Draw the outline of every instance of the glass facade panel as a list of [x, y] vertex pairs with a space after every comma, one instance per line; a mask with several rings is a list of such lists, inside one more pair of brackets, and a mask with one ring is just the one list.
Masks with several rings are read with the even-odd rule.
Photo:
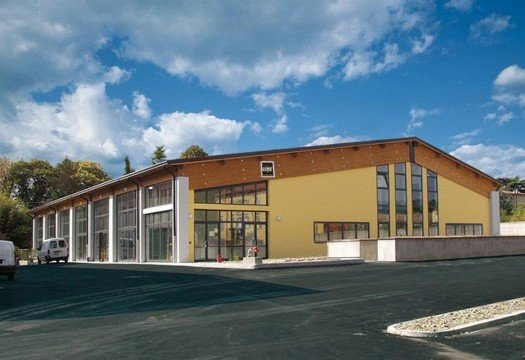
[[43, 219], [43, 217], [38, 217], [36, 220], [36, 243], [38, 249], [41, 245], [44, 239]]
[[136, 261], [137, 257], [137, 191], [132, 191], [117, 196], [116, 200], [117, 204], [117, 240], [118, 244], [117, 255], [118, 261]]
[[109, 251], [109, 200], [105, 199], [95, 202], [93, 206], [94, 212], [94, 228], [93, 226], [94, 251], [93, 255], [95, 260], [103, 262], [104, 261], [108, 261]]
[[172, 211], [167, 211], [158, 213], [148, 214], [145, 216], [146, 228], [146, 260], [152, 262], [171, 262], [173, 259], [172, 244], [172, 224], [171, 220], [172, 216]]
[[314, 243], [323, 243], [329, 241], [348, 239], [364, 239], [369, 238], [369, 223], [345, 222], [314, 222]]
[[196, 210], [194, 214], [201, 213], [204, 215], [195, 216], [195, 261], [213, 261], [219, 254], [223, 259], [241, 258], [247, 255], [250, 248], [256, 245], [259, 251], [258, 256], [267, 257], [267, 212], [240, 211]]
[[60, 226], [60, 234], [62, 238], [64, 238], [69, 244], [70, 234], [70, 211], [66, 210], [64, 211], [59, 212]]
[[55, 214], [51, 214], [53, 215], [48, 215], [46, 218], [46, 227], [47, 225], [46, 234], [46, 238], [55, 238], [56, 236], [56, 218]]
[[439, 235], [439, 224], [438, 201], [438, 185], [437, 174], [427, 169], [427, 185], [428, 207], [429, 235], [431, 236], [435, 236]]
[[423, 223], [423, 193], [422, 168], [417, 164], [411, 162], [411, 166], [412, 198], [412, 236], [424, 236]]
[[87, 230], [87, 223], [88, 219], [87, 212], [87, 205], [83, 205], [75, 208], [75, 250], [76, 260], [86, 260], [88, 255]]
[[173, 199], [172, 198], [172, 181], [167, 181], [165, 182], [156, 184], [149, 186], [145, 188], [145, 208], [147, 208], [164, 205], [171, 204]]
[[377, 197], [378, 237], [389, 237], [390, 212], [389, 187], [389, 169], [388, 165], [381, 165], [376, 167], [377, 189]]
[[477, 236], [482, 235], [482, 224], [450, 224], [446, 223], [446, 235], [449, 236]]
[[407, 236], [407, 205], [406, 182], [406, 163], [399, 163], [395, 165], [395, 177], [396, 217], [396, 236]]
[[268, 204], [267, 197], [267, 182], [256, 182], [258, 183], [242, 184], [217, 188], [203, 189], [194, 191], [194, 203], [223, 204], [250, 205], [260, 205], [265, 206]]

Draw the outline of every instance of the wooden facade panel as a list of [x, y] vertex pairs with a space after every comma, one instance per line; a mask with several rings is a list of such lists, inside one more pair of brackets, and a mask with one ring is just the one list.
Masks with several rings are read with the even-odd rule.
[[436, 173], [440, 176], [444, 177], [477, 193], [486, 197], [490, 197], [490, 192], [497, 189], [498, 184], [453, 160], [428, 147], [421, 145], [415, 146], [415, 159], [418, 164]]
[[409, 146], [407, 142], [400, 142], [357, 147], [335, 148], [327, 150], [300, 151], [282, 154], [274, 154], [236, 159], [183, 164], [178, 171], [178, 175], [188, 176], [190, 189], [197, 189], [264, 180], [260, 174], [260, 161], [274, 161], [276, 178], [286, 178], [368, 167], [384, 164], [409, 161]]

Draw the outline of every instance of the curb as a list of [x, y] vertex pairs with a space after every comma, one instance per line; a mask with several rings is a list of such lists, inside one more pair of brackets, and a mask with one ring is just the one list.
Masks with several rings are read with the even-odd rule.
[[525, 310], [519, 310], [519, 311], [508, 314], [498, 316], [491, 318], [462, 325], [450, 329], [439, 331], [428, 331], [410, 330], [406, 329], [402, 330], [396, 328], [406, 322], [396, 323], [389, 326], [385, 332], [395, 335], [409, 337], [416, 337], [420, 338], [429, 337], [448, 336], [477, 330], [488, 327], [506, 323], [518, 320], [525, 319]]
[[335, 260], [318, 261], [306, 262], [294, 262], [276, 263], [256, 265], [252, 266], [256, 270], [261, 269], [270, 269], [285, 268], [308, 267], [333, 266], [350, 265], [357, 265], [362, 264], [366, 261], [360, 258], [359, 259]]

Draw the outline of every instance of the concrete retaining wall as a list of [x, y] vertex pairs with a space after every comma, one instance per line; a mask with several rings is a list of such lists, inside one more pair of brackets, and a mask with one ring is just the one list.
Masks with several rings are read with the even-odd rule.
[[525, 222], [504, 222], [500, 223], [500, 229], [501, 235], [525, 235]]
[[389, 261], [425, 261], [502, 256], [525, 255], [525, 236], [485, 236], [477, 237], [469, 236], [467, 237], [423, 237], [419, 238], [407, 237], [381, 239], [332, 241], [327, 243], [328, 257], [360, 257], [366, 260]]

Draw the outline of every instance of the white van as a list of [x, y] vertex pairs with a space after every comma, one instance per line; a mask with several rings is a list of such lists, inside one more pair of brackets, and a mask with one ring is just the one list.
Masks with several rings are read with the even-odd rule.
[[14, 280], [16, 272], [16, 268], [15, 249], [14, 244], [10, 241], [0, 240], [0, 275], [7, 275], [9, 280]]
[[57, 263], [61, 260], [68, 262], [69, 251], [67, 241], [62, 238], [51, 238], [43, 241], [41, 245], [38, 249], [37, 260], [39, 265], [44, 260], [47, 264], [51, 261], [55, 260]]

